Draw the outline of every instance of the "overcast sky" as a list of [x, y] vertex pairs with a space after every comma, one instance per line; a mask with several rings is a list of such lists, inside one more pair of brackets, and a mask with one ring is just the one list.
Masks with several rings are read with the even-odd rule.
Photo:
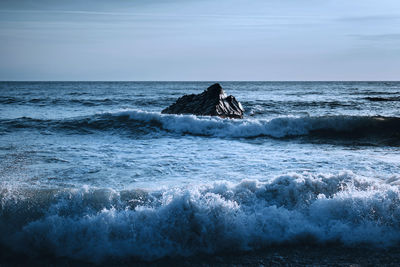
[[69, 0], [0, 0], [0, 80], [211, 80], [215, 81], [238, 80], [400, 80], [400, 0], [208, 0], [96, 0], [89, 1]]

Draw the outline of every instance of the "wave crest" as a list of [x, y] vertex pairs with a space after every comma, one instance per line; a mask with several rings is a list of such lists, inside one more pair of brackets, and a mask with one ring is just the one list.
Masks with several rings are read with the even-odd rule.
[[225, 182], [147, 192], [140, 190], [117, 191], [106, 189], [84, 188], [80, 189], [46, 190], [35, 189], [25, 190], [3, 189], [0, 215], [1, 243], [16, 250], [32, 254], [49, 253], [59, 256], [100, 261], [112, 257], [134, 257], [146, 260], [151, 260], [169, 256], [187, 256], [199, 253], [214, 253], [224, 251], [250, 250], [276, 244], [294, 244], [299, 243], [320, 244], [336, 242], [349, 246], [365, 245], [380, 247], [398, 246], [400, 239], [400, 194], [398, 185], [389, 184], [375, 179], [359, 177], [349, 171], [336, 175], [290, 174], [278, 177], [268, 182], [245, 180], [237, 184]]
[[327, 116], [313, 117], [309, 116], [303, 117], [279, 117], [271, 119], [253, 119], [233, 120], [214, 117], [187, 115], [171, 115], [135, 110], [110, 113], [104, 113], [91, 116], [59, 120], [42, 120], [23, 117], [15, 120], [3, 120], [1, 124], [5, 126], [4, 132], [12, 129], [31, 128], [73, 131], [77, 133], [85, 133], [93, 131], [126, 130], [132, 132], [146, 134], [166, 131], [171, 133], [233, 138], [250, 138], [264, 136], [276, 138], [286, 138], [302, 136], [337, 139], [342, 138], [346, 139], [359, 138], [376, 138], [397, 144], [400, 136], [400, 118], [394, 117], [366, 116]]

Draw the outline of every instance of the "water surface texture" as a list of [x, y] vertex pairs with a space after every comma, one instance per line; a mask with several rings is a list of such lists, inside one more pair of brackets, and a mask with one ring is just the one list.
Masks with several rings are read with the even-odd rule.
[[188, 256], [200, 253], [252, 250], [275, 245], [305, 243], [320, 244], [337, 243], [351, 247], [365, 246], [383, 248], [398, 246], [400, 239], [400, 82], [221, 82], [222, 87], [240, 101], [246, 110], [243, 121], [188, 115], [164, 115], [159, 112], [184, 94], [200, 93], [213, 82], [0, 82], [0, 241], [2, 246], [20, 252], [36, 255], [43, 253], [98, 262], [111, 257], [121, 258], [132, 257], [144, 260], [152, 260], [167, 256]]

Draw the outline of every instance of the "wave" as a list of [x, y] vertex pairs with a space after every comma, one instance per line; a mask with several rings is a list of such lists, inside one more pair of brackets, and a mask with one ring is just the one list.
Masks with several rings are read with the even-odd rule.
[[44, 120], [25, 117], [11, 120], [0, 120], [0, 130], [4, 132], [11, 132], [16, 129], [35, 128], [40, 130], [69, 131], [83, 134], [95, 131], [126, 130], [131, 133], [144, 134], [164, 132], [215, 137], [238, 138], [252, 138], [265, 136], [276, 138], [287, 138], [303, 136], [322, 139], [338, 139], [353, 140], [359, 138], [368, 138], [396, 145], [400, 139], [400, 118], [396, 117], [366, 116], [331, 116], [279, 117], [268, 120], [251, 118], [240, 120], [223, 119], [214, 117], [187, 115], [171, 115], [135, 110], [110, 113], [103, 113], [90, 116], [56, 120]]
[[42, 254], [101, 262], [110, 258], [135, 258], [143, 260], [153, 260], [169, 256], [189, 256], [201, 253], [211, 254], [220, 252], [247, 251], [276, 245], [317, 244], [340, 244], [350, 247], [366, 246], [380, 248], [390, 248], [400, 244], [400, 204], [399, 177], [394, 177], [386, 182], [376, 179], [360, 177], [350, 172], [344, 172], [336, 175], [289, 174], [272, 179], [268, 182], [245, 180], [237, 184], [226, 182], [152, 191], [136, 190], [117, 191], [109, 189], [82, 188], [78, 189], [37, 189], [5, 188], [1, 189], [0, 240], [3, 247], [35, 256]]
[[[120, 97], [100, 98], [93, 98], [89, 97], [81, 98], [62, 98], [46, 97], [32, 98], [16, 97], [0, 96], [0, 104], [22, 105], [45, 106], [64, 106], [72, 107], [81, 106], [91, 107], [98, 106], [118, 106], [123, 105], [143, 107], [152, 106], [158, 106], [162, 105], [167, 101], [171, 102], [175, 99], [170, 96], [167, 96], [162, 99], [147, 99], [139, 97], [135, 99], [128, 99]], [[84, 95], [88, 93], [71, 93], [70, 95]]]
[[373, 102], [388, 101], [400, 101], [400, 97], [366, 97], [365, 99]]
[[111, 105], [123, 102], [124, 103], [130, 103], [126, 99], [121, 100], [120, 99], [114, 100], [108, 98], [102, 99], [97, 99], [93, 98], [93, 99], [88, 98], [84, 99], [74, 99], [52, 98], [48, 97], [40, 98], [32, 98], [10, 97], [4, 97], [0, 96], [0, 104], [17, 104], [21, 105], [28, 104], [41, 104], [41, 106], [50, 105], [54, 106], [55, 105], [75, 105], [92, 106], [107, 105]]

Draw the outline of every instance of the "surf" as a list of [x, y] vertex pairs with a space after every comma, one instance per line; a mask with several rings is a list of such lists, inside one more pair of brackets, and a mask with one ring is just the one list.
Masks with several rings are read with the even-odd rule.
[[238, 183], [223, 181], [187, 187], [176, 187], [148, 191], [139, 189], [117, 191], [112, 189], [90, 187], [54, 189], [26, 188], [12, 186], [2, 187], [0, 213], [1, 245], [32, 256], [40, 256], [43, 251], [55, 256], [99, 262], [111, 258], [127, 258], [132, 257], [143, 260], [153, 260], [169, 256], [189, 256], [201, 253], [212, 254], [220, 252], [255, 250], [269, 246], [289, 244], [293, 245], [338, 243], [348, 247], [366, 246], [380, 248], [396, 247], [400, 241], [400, 204], [399, 177], [395, 176], [386, 181], [371, 177], [362, 177], [348, 171], [335, 174], [290, 173], [272, 178], [268, 181], [244, 180]]
[[248, 138], [267, 137], [280, 139], [285, 138], [306, 137], [324, 139], [346, 139], [351, 140], [359, 138], [368, 138], [385, 141], [389, 144], [398, 141], [400, 136], [400, 117], [338, 115], [334, 116], [305, 116], [301, 117], [289, 116], [284, 116], [267, 119], [248, 118], [241, 120], [223, 119], [215, 117], [188, 115], [172, 115], [136, 110], [126, 110], [114, 112], [96, 114], [88, 116], [54, 120], [47, 120], [25, 117], [9, 120], [2, 120], [1, 124], [5, 126], [4, 131], [11, 131], [15, 129], [33, 128], [57, 131], [71, 131], [84, 134], [90, 132], [119, 130], [144, 134], [165, 132], [179, 134], [183, 134], [221, 138]]

